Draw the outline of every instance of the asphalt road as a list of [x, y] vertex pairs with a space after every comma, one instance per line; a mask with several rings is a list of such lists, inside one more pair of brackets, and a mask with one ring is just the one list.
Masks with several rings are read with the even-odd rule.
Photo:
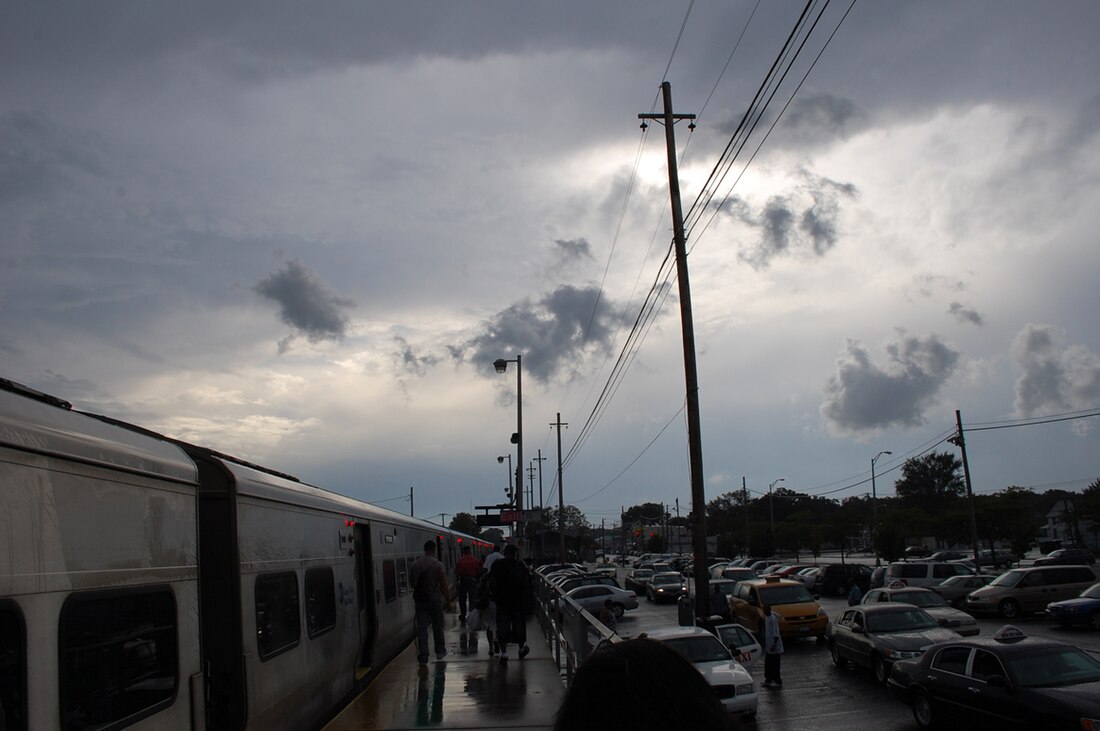
[[[877, 684], [868, 670], [852, 668], [841, 670], [834, 667], [825, 644], [809, 639], [787, 641], [782, 662], [783, 690], [762, 689], [763, 661], [757, 661], [749, 670], [757, 681], [759, 706], [756, 722], [743, 724], [746, 729], [801, 730], [808, 728], [830, 730], [880, 729], [886, 731], [917, 729], [908, 706], [894, 699], [886, 688]], [[638, 610], [628, 611], [618, 625], [620, 635], [631, 636], [659, 627], [678, 624], [676, 604], [653, 605], [642, 596]], [[1060, 629], [1038, 614], [1012, 622], [1030, 635], [1051, 637], [1100, 654], [1100, 635], [1084, 629]], [[847, 607], [847, 600], [827, 597], [819, 600], [831, 618], [837, 616]], [[982, 636], [989, 636], [1005, 624], [1003, 619], [978, 617]]]

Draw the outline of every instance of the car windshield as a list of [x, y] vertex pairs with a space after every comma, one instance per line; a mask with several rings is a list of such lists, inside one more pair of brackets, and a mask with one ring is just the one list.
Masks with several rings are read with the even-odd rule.
[[1011, 570], [1001, 575], [990, 583], [991, 586], [1014, 587], [1020, 582], [1025, 575], [1025, 572], [1021, 570]]
[[732, 659], [729, 651], [714, 635], [700, 636], [670, 639], [665, 641], [666, 644], [693, 663], [712, 662]]
[[760, 592], [763, 602], [773, 606], [778, 605], [802, 603], [814, 601], [813, 597], [803, 585], [786, 585], [782, 586], [761, 587]]
[[944, 580], [941, 584], [941, 586], [953, 586], [958, 584], [962, 581], [966, 579], [967, 577], [963, 575], [956, 575]]
[[1022, 686], [1035, 688], [1065, 686], [1100, 681], [1100, 662], [1078, 649], [1067, 647], [1044, 648], [1040, 651], [1016, 655], [1009, 655], [1004, 658], [1010, 669]]
[[733, 591], [736, 585], [736, 583], [732, 581], [727, 581], [719, 582], [715, 581], [710, 583], [711, 591], [718, 591], [724, 596], [729, 596]]
[[677, 574], [655, 574], [652, 579], [652, 583], [656, 585], [681, 585], [681, 577]]
[[902, 591], [900, 592], [894, 592], [891, 597], [892, 601], [912, 604], [919, 607], [942, 607], [947, 606], [946, 600], [936, 593], [928, 591]]
[[637, 569], [634, 573], [635, 578], [650, 578], [654, 572], [650, 569]]
[[900, 632], [918, 631], [939, 626], [938, 622], [922, 609], [917, 608], [895, 611], [867, 613], [867, 631], [878, 634], [884, 634]]
[[1079, 597], [1085, 598], [1100, 599], [1100, 582], [1090, 587], [1081, 593]]

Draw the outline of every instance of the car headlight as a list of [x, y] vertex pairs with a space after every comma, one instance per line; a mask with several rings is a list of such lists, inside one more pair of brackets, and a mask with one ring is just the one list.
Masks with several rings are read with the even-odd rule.
[[740, 696], [754, 693], [754, 683], [748, 683], [746, 684], [739, 684], [735, 686], [735, 691], [737, 696]]
[[817, 616], [820, 617], [827, 617], [828, 616], [824, 608], [819, 606], [818, 610], [817, 611]]
[[920, 651], [905, 651], [895, 650], [891, 648], [887, 648], [883, 651], [883, 655], [893, 660], [912, 659], [919, 658], [923, 653]]

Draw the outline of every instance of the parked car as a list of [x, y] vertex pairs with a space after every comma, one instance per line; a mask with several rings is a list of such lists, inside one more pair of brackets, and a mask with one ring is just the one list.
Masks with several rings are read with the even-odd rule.
[[973, 569], [965, 564], [958, 562], [943, 562], [921, 561], [919, 562], [894, 562], [888, 565], [884, 580], [884, 585], [889, 586], [893, 582], [899, 580], [910, 586], [930, 587], [940, 583], [951, 576], [960, 575], [971, 575], [975, 573]]
[[919, 659], [904, 660], [894, 665], [889, 680], [891, 690], [911, 705], [914, 718], [921, 729], [930, 729], [965, 717], [968, 728], [1076, 729], [1095, 728], [1094, 719], [1100, 718], [1100, 662], [1089, 654], [1068, 644], [1051, 639], [1029, 638], [1016, 627], [1004, 627], [988, 639], [953, 640], [932, 648]]
[[[995, 568], [1009, 568], [1014, 563], [1018, 562], [1020, 557], [1014, 552], [1008, 549], [979, 550], [978, 557], [978, 564]], [[974, 565], [973, 560], [965, 559], [970, 565]]]
[[965, 560], [972, 556], [968, 553], [955, 550], [942, 550], [933, 553], [928, 557], [930, 561], [944, 561], [942, 562]]
[[762, 648], [754, 633], [739, 624], [732, 623], [713, 626], [713, 632], [731, 652], [736, 660], [744, 666], [751, 666], [757, 658], [761, 656]]
[[869, 581], [869, 588], [872, 589], [882, 587], [885, 581], [885, 575], [887, 568], [886, 566], [879, 566], [873, 569]]
[[738, 714], [748, 720], [756, 716], [758, 700], [753, 679], [741, 664], [734, 660], [730, 650], [713, 634], [699, 627], [671, 627], [652, 630], [646, 634], [651, 639], [660, 641], [686, 658], [707, 680], [728, 712]]
[[888, 602], [852, 607], [843, 612], [839, 620], [829, 626], [827, 640], [831, 656], [837, 668], [844, 669], [851, 663], [871, 669], [876, 679], [885, 684], [895, 661], [920, 657], [929, 645], [961, 638], [958, 634], [943, 627], [925, 611], [912, 605]]
[[832, 596], [846, 596], [853, 581], [859, 586], [862, 592], [866, 592], [869, 588], [870, 578], [872, 571], [871, 567], [865, 564], [846, 563], [844, 564], [827, 564], [820, 567], [815, 580], [813, 591], [818, 594]]
[[1013, 619], [1024, 613], [1042, 612], [1050, 602], [1073, 598], [1098, 581], [1095, 574], [1089, 566], [1039, 566], [1009, 570], [985, 586], [966, 596], [965, 607], [967, 611], [973, 613], [997, 613], [1005, 619]]
[[711, 571], [711, 578], [721, 578], [730, 579], [736, 581], [759, 578], [759, 575], [754, 571], [746, 567], [738, 567], [727, 564], [716, 568]]
[[894, 588], [886, 587], [870, 590], [862, 599], [862, 604], [872, 604], [880, 602], [900, 602], [914, 605], [924, 610], [943, 626], [954, 631], [963, 636], [979, 635], [980, 629], [974, 617], [958, 609], [951, 607], [947, 600], [930, 589], [915, 587]]
[[778, 618], [781, 637], [812, 637], [823, 638], [828, 621], [828, 615], [817, 600], [801, 582], [774, 578], [739, 581], [730, 600], [732, 619], [762, 635], [764, 618], [763, 607], [766, 603]]
[[922, 545], [913, 545], [905, 548], [904, 555], [908, 558], [923, 558], [931, 555], [933, 551]]
[[1091, 586], [1083, 591], [1078, 597], [1048, 604], [1045, 611], [1048, 616], [1056, 621], [1062, 626], [1084, 625], [1095, 630], [1100, 630], [1100, 583]]
[[635, 609], [639, 606], [635, 592], [606, 585], [599, 584], [577, 587], [566, 593], [566, 597], [572, 599], [589, 612], [597, 615], [607, 599], [611, 599], [615, 616], [620, 619], [626, 610]]
[[960, 610], [964, 606], [966, 596], [977, 589], [987, 585], [997, 577], [995, 575], [987, 574], [980, 574], [976, 575], [958, 575], [945, 579], [942, 583], [929, 587], [945, 599], [954, 607]]
[[633, 590], [640, 593], [644, 593], [646, 587], [655, 572], [650, 568], [633, 568], [627, 575], [624, 581], [625, 588]]
[[665, 601], [674, 602], [681, 596], [687, 593], [687, 587], [677, 571], [655, 573], [645, 587], [647, 600], [657, 603]]
[[556, 584], [560, 591], [565, 593], [579, 586], [599, 584], [608, 585], [618, 588], [622, 588], [616, 578], [595, 574], [588, 574], [580, 576], [566, 578]]
[[1093, 565], [1095, 562], [1095, 557], [1090, 550], [1083, 548], [1064, 548], [1055, 550], [1043, 557], [1037, 558], [1033, 563], [1034, 566], [1052, 565]]

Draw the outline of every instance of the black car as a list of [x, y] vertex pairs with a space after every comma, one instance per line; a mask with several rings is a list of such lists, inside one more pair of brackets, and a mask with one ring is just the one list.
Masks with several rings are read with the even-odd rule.
[[841, 670], [851, 662], [871, 669], [879, 682], [886, 684], [893, 662], [920, 657], [929, 645], [960, 638], [956, 632], [943, 628], [938, 621], [923, 610], [910, 604], [888, 602], [869, 605], [860, 605], [844, 611], [839, 620], [829, 625], [826, 632], [827, 641], [834, 664]]
[[972, 728], [1079, 729], [1100, 727], [1100, 661], [1072, 645], [1054, 640], [1028, 637], [1017, 628], [1006, 626], [988, 639], [957, 640], [938, 644], [917, 660], [900, 661], [894, 665], [889, 680], [890, 690], [911, 705], [916, 723], [927, 730], [949, 721], [962, 721]]
[[942, 550], [934, 553], [929, 556], [929, 560], [934, 561], [952, 561], [965, 560], [972, 557], [970, 554], [961, 551], [951, 550]]
[[659, 603], [664, 601], [671, 602], [676, 601], [683, 595], [687, 594], [687, 588], [679, 572], [661, 572], [653, 574], [646, 586], [646, 599], [652, 602]]
[[827, 564], [820, 567], [815, 577], [813, 592], [818, 595], [841, 596], [847, 596], [853, 581], [857, 584], [864, 593], [870, 588], [870, 583], [872, 568], [865, 564], [847, 563], [849, 564]]
[[1083, 548], [1066, 548], [1053, 551], [1046, 556], [1035, 559], [1033, 565], [1037, 566], [1046, 565], [1091, 565], [1095, 563], [1095, 557], [1090, 550]]

